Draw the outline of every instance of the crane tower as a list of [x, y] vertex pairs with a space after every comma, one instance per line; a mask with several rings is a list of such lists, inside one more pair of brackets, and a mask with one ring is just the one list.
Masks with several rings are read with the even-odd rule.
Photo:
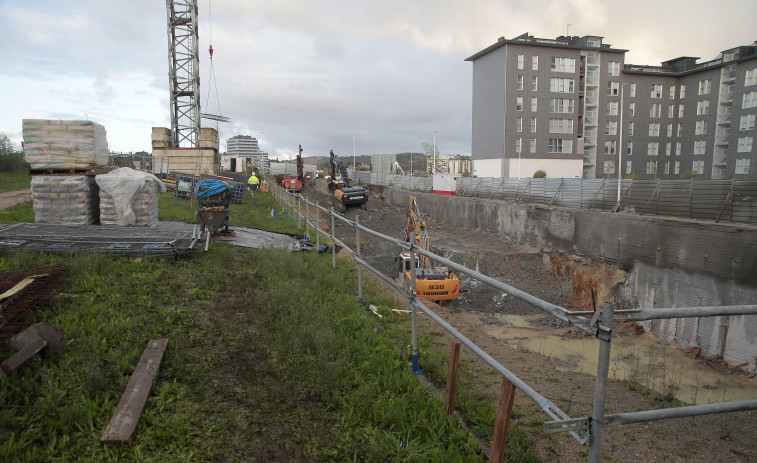
[[201, 113], [200, 113], [198, 37], [198, 9], [197, 0], [166, 0], [168, 28], [170, 109], [171, 117], [172, 143], [173, 147], [197, 147], [199, 137]]

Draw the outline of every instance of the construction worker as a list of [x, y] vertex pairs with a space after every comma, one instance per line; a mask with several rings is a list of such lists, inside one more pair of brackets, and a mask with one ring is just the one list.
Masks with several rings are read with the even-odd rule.
[[253, 171], [251, 175], [248, 180], [248, 186], [252, 193], [252, 196], [254, 199], [255, 195], [255, 190], [259, 187], [260, 183], [260, 181], [256, 175], [257, 174]]

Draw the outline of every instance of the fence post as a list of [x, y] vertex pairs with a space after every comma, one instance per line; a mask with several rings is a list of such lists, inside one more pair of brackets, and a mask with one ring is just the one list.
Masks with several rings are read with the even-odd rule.
[[336, 267], [335, 250], [336, 246], [335, 235], [335, 226], [334, 209], [332, 205], [331, 210], [331, 226], [332, 248], [332, 267], [333, 273], [336, 273]]
[[317, 199], [315, 203], [316, 213], [315, 229], [316, 239], [316, 246], [317, 252], [319, 252], [320, 246], [320, 231], [319, 233], [320, 228], [319, 219], [320, 221], [319, 215], [320, 217], [319, 210], [320, 212], [318, 200], [317, 202]]
[[490, 452], [490, 462], [502, 463], [508, 436], [516, 387], [506, 378], [502, 377], [501, 387], [493, 435], [492, 444]]
[[448, 369], [447, 383], [444, 401], [444, 407], [449, 414], [452, 414], [454, 410], [454, 399], [456, 388], [456, 381], [458, 368], [458, 364], [461, 344], [459, 341], [452, 341]]
[[297, 221], [298, 221], [298, 231], [301, 235], [302, 233], [302, 219], [301, 206], [300, 197], [298, 194], [296, 197]]
[[592, 413], [589, 443], [589, 463], [598, 463], [600, 459], [601, 446], [604, 422], [605, 407], [607, 396], [607, 386], [610, 362], [611, 342], [611, 337], [614, 319], [614, 304], [605, 301], [599, 322], [597, 324], [597, 336], [600, 342], [593, 409]]
[[[359, 263], [357, 266], [358, 292], [359, 303], [362, 308], [363, 305], [363, 296], [362, 273], [362, 267]], [[358, 258], [361, 258], [361, 246], [360, 235], [359, 220], [359, 216], [356, 216], [355, 221], [356, 225], [356, 251]]]
[[416, 263], [415, 254], [416, 244], [415, 232], [412, 232], [410, 238], [410, 247], [409, 251], [410, 261], [411, 287], [411, 305], [412, 309], [411, 314], [411, 322], [412, 330], [411, 343], [412, 347], [411, 366], [414, 374], [421, 374], [423, 371], [419, 368], [418, 357], [417, 322], [416, 293]]
[[305, 215], [305, 234], [308, 235], [309, 233], [309, 204], [307, 200], [305, 200], [305, 210], [306, 208]]

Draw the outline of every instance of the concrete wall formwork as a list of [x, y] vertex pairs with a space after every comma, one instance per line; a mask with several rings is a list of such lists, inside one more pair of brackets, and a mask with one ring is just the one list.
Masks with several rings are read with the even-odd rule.
[[[624, 270], [628, 276], [615, 295], [626, 308], [677, 307], [750, 304], [757, 302], [757, 240], [757, 227], [739, 225], [696, 222], [686, 220], [591, 211], [454, 196], [442, 196], [386, 188], [384, 195], [386, 202], [399, 207], [406, 205], [411, 194], [417, 195], [425, 213], [455, 226], [480, 228], [518, 242], [592, 258]], [[685, 347], [699, 350], [702, 354], [753, 370], [757, 368], [755, 356], [757, 349], [757, 316], [662, 320], [649, 322], [645, 325], [667, 341], [674, 341]]]

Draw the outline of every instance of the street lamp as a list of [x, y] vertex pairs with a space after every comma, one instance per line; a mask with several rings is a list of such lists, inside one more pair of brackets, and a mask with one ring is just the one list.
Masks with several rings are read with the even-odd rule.
[[619, 208], [621, 199], [622, 169], [622, 153], [624, 149], [623, 140], [623, 134], [625, 129], [623, 125], [624, 101], [624, 94], [625, 84], [621, 84], [620, 112], [619, 121], [619, 127], [620, 133], [619, 137], [618, 158], [618, 164], [617, 168], [618, 172], [617, 200], [618, 209]]

